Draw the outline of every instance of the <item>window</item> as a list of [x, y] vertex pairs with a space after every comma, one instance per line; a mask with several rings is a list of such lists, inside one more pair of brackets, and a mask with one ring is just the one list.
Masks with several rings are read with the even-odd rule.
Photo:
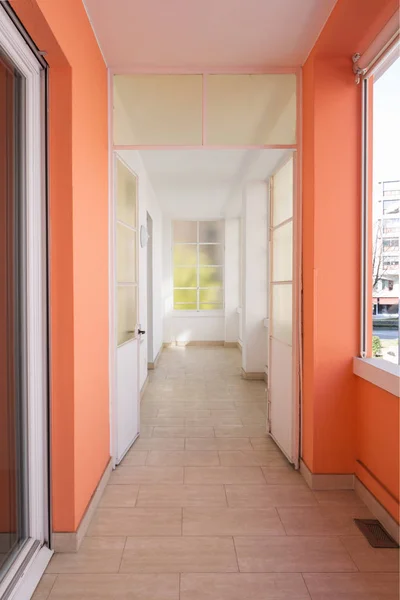
[[363, 215], [363, 237], [364, 241], [362, 270], [363, 274], [362, 356], [375, 357], [399, 365], [399, 288], [400, 204], [400, 167], [398, 147], [400, 136], [400, 47], [398, 41], [364, 74], [362, 94], [363, 98]]
[[224, 221], [173, 221], [173, 304], [175, 310], [191, 310], [195, 311], [223, 309], [224, 255], [223, 235], [224, 231]]

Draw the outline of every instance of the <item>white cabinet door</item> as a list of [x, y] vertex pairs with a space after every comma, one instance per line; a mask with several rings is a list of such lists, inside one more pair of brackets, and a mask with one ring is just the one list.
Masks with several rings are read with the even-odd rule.
[[270, 242], [269, 321], [270, 325], [269, 338], [268, 368], [269, 418], [271, 435], [290, 461], [297, 467], [299, 459], [298, 441], [299, 437], [297, 368], [295, 295], [294, 280], [294, 235], [295, 231], [294, 216], [294, 161], [293, 156], [271, 177], [270, 218]]
[[138, 435], [140, 421], [139, 414], [140, 402], [139, 379], [139, 346], [140, 342], [138, 330], [138, 208], [137, 176], [116, 156], [114, 173], [115, 241], [115, 318], [116, 330], [115, 334], [116, 346], [116, 411], [114, 432], [115, 438], [114, 449], [116, 465], [120, 462]]

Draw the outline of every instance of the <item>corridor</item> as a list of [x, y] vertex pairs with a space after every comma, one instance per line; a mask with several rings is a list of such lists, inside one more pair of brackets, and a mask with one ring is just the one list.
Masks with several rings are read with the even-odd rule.
[[37, 600], [308, 600], [359, 600], [397, 600], [398, 551], [372, 549], [353, 524], [353, 517], [373, 517], [352, 491], [310, 491], [300, 474], [295, 472], [266, 433], [266, 398], [264, 382], [241, 380], [241, 355], [234, 348], [189, 346], [164, 349], [156, 370], [151, 373], [141, 407], [141, 435], [118, 468], [114, 471], [78, 554], [55, 554], [33, 598]]

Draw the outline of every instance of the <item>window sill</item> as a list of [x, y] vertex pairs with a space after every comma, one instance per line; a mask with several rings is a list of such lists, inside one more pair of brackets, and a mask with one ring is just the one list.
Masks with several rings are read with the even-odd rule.
[[171, 314], [173, 318], [195, 318], [214, 317], [225, 318], [225, 313], [224, 309], [220, 309], [222, 310], [218, 310], [212, 311], [213, 310], [201, 311], [197, 311], [193, 310], [185, 311], [177, 310], [179, 311], [172, 311]]
[[368, 381], [372, 384], [398, 397], [400, 396], [400, 368], [399, 366], [383, 360], [375, 358], [364, 358], [355, 357], [353, 363], [353, 370], [354, 374]]

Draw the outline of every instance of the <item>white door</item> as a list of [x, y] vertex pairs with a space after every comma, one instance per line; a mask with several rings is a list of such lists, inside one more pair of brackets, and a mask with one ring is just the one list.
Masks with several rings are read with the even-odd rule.
[[139, 350], [140, 342], [138, 330], [138, 193], [137, 176], [116, 155], [114, 164], [115, 230], [116, 251], [115, 272], [116, 376], [116, 392], [114, 432], [115, 440], [114, 444], [115, 462], [118, 465], [138, 435], [140, 422], [139, 415], [140, 402], [139, 381]]
[[271, 178], [270, 212], [270, 243], [269, 320], [270, 326], [269, 339], [268, 372], [269, 427], [271, 435], [290, 461], [298, 468], [299, 452], [299, 435], [298, 402], [299, 388], [297, 378], [296, 322], [295, 299], [296, 289], [294, 285], [294, 250], [297, 246], [294, 242], [295, 229], [294, 216], [294, 159], [293, 155]]

